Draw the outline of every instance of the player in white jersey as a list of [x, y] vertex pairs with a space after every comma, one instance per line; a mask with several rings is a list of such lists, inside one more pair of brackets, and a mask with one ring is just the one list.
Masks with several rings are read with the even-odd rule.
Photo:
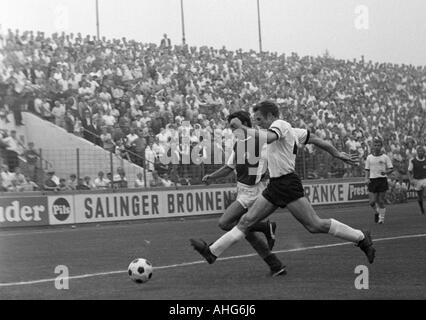
[[382, 153], [383, 141], [376, 137], [373, 142], [372, 154], [369, 154], [365, 162], [366, 180], [368, 184], [369, 196], [369, 205], [374, 209], [374, 221], [380, 224], [384, 224], [386, 210], [385, 205], [385, 195], [388, 188], [387, 175], [391, 173], [394, 169], [391, 160], [387, 155]]
[[[238, 222], [241, 217], [253, 204], [258, 196], [262, 193], [266, 186], [267, 182], [266, 167], [266, 156], [263, 151], [266, 147], [259, 146], [259, 138], [250, 146], [250, 138], [243, 137], [236, 137], [237, 140], [227, 164], [216, 171], [204, 177], [202, 181], [208, 184], [213, 180], [226, 176], [235, 171], [237, 180], [237, 188], [238, 192], [236, 201], [228, 206], [219, 221], [219, 226], [222, 230], [227, 231], [231, 230]], [[258, 222], [250, 231], [245, 238], [270, 268], [270, 272], [273, 277], [286, 274], [286, 268], [273, 252], [271, 252], [275, 242], [275, 237], [276, 223], [267, 221], [265, 222]], [[239, 111], [232, 114], [228, 117], [228, 122], [237, 117], [246, 127], [252, 127], [250, 116], [249, 112]], [[263, 233], [267, 240], [267, 245], [258, 234], [258, 232]], [[256, 155], [255, 151], [260, 149], [261, 153]], [[245, 152], [238, 154], [239, 148]], [[254, 150], [249, 150], [251, 146]], [[237, 159], [238, 155], [242, 158]]]
[[[375, 256], [375, 251], [369, 232], [354, 229], [334, 219], [322, 219], [317, 215], [309, 201], [304, 195], [304, 190], [300, 179], [295, 173], [295, 163], [298, 145], [298, 130], [294, 130], [288, 122], [279, 119], [279, 108], [272, 102], [266, 101], [254, 106], [255, 122], [260, 128], [269, 130], [263, 133], [255, 130], [254, 135], [264, 135], [268, 145], [268, 167], [270, 174], [270, 182], [267, 187], [247, 213], [242, 216], [237, 226], [228, 232], [215, 242], [209, 246], [202, 240], [191, 239], [192, 246], [211, 264], [228, 248], [245, 237], [254, 224], [265, 219], [279, 207], [287, 207], [293, 216], [311, 233], [328, 233], [336, 237], [355, 243], [367, 256], [369, 263], [373, 263]], [[329, 143], [313, 135], [306, 133], [307, 141], [326, 151], [335, 157], [353, 166], [357, 163], [357, 159], [339, 151]], [[253, 131], [246, 127], [237, 119], [233, 119], [230, 126], [236, 129], [241, 129], [249, 133]]]

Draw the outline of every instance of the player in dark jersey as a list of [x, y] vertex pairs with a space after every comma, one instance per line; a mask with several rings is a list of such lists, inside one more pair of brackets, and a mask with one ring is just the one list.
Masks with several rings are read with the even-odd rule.
[[[267, 184], [266, 167], [266, 155], [262, 155], [260, 150], [262, 150], [259, 140], [254, 141], [255, 150], [251, 155], [250, 151], [250, 145], [253, 141], [248, 140], [244, 137], [237, 137], [237, 140], [233, 147], [233, 151], [226, 165], [213, 173], [204, 177], [202, 181], [207, 184], [216, 179], [227, 176], [235, 170], [237, 178], [237, 198], [225, 211], [219, 221], [219, 226], [222, 230], [227, 231], [231, 230], [238, 222], [242, 215], [245, 214], [265, 188]], [[256, 223], [246, 237], [246, 239], [259, 255], [270, 267], [272, 277], [286, 274], [286, 268], [278, 258], [271, 251], [275, 242], [275, 237], [276, 223], [267, 221]], [[252, 127], [249, 113], [242, 111], [231, 114], [228, 118], [228, 122], [235, 118], [237, 118], [248, 127]], [[263, 233], [266, 237], [268, 243], [267, 245], [259, 235], [258, 232]]]
[[414, 188], [417, 191], [418, 201], [422, 215], [426, 214], [423, 205], [424, 191], [426, 188], [426, 167], [425, 150], [421, 145], [417, 149], [417, 157], [410, 160], [408, 170], [410, 179], [410, 183]]

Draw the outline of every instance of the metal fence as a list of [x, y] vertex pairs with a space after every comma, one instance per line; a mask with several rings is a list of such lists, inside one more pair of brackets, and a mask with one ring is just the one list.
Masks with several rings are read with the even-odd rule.
[[[113, 189], [122, 187], [131, 188], [149, 188], [155, 185], [157, 175], [172, 182], [172, 185], [201, 185], [203, 176], [211, 173], [220, 168], [223, 164], [175, 164], [163, 165], [159, 162], [151, 163], [139, 155], [128, 152], [127, 158], [120, 157], [115, 154], [106, 152], [101, 154], [87, 149], [41, 149], [37, 150], [39, 157], [36, 163], [28, 163], [24, 156], [15, 155], [3, 149], [0, 153], [0, 161], [13, 172], [18, 166], [22, 174], [39, 185], [41, 189], [48, 176], [48, 171], [55, 171], [55, 176], [69, 180], [71, 175], [75, 175], [77, 180], [89, 180], [92, 185], [101, 170], [105, 177], [114, 182], [108, 186]], [[364, 173], [363, 166], [351, 167], [334, 158], [326, 152], [316, 149], [303, 148], [298, 151], [296, 163], [296, 172], [303, 180], [355, 177], [362, 177]], [[216, 180], [215, 184], [235, 183], [235, 175], [233, 174], [227, 177]], [[3, 180], [0, 184], [4, 186], [3, 191], [7, 187]], [[9, 158], [16, 156], [18, 160], [14, 159]]]
[[317, 148], [311, 148], [306, 147], [299, 150], [296, 160], [296, 172], [303, 180], [318, 179], [346, 178], [353, 177], [363, 177], [365, 172], [364, 169], [364, 160], [361, 158], [358, 166], [351, 166], [346, 164], [340, 160], [334, 158], [327, 152]]

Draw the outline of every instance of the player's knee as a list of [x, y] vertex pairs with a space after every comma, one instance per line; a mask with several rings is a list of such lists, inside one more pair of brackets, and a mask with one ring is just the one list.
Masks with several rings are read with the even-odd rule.
[[314, 234], [320, 233], [319, 228], [317, 226], [313, 225], [309, 225], [305, 226], [309, 233]]
[[250, 217], [247, 217], [247, 215], [244, 215], [240, 220], [238, 224], [238, 228], [242, 231], [244, 232], [248, 232], [253, 225], [257, 222], [256, 220]]
[[372, 208], [375, 208], [376, 202], [372, 200], [371, 201], [370, 199], [369, 204]]
[[219, 220], [219, 221], [218, 225], [220, 229], [226, 231], [230, 231], [233, 227], [233, 225], [227, 221], [223, 220]]
[[377, 201], [377, 206], [380, 208], [384, 208], [385, 203], [384, 200], [385, 199], [381, 199]]

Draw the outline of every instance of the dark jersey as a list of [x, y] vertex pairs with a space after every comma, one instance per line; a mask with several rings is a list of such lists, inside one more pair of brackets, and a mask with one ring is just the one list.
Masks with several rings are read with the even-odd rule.
[[233, 151], [227, 163], [228, 166], [236, 170], [237, 181], [246, 185], [254, 185], [260, 182], [266, 171], [267, 166], [266, 153], [266, 144], [261, 146], [258, 139], [251, 136], [246, 139], [239, 140], [234, 144]]
[[422, 160], [417, 159], [419, 158], [415, 158], [411, 160], [410, 161], [410, 162], [408, 170], [412, 172], [413, 172], [413, 178], [417, 180], [426, 179], [426, 158]]

